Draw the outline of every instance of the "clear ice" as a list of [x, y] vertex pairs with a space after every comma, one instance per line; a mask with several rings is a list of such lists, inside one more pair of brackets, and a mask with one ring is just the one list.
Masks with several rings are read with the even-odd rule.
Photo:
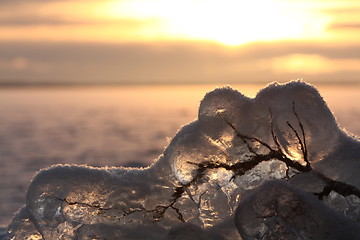
[[33, 180], [27, 192], [26, 204], [16, 215], [8, 228], [7, 239], [37, 239], [162, 239], [166, 240], [195, 239], [203, 240], [226, 239], [360, 239], [360, 142], [339, 129], [336, 120], [317, 90], [306, 83], [294, 81], [286, 84], [273, 83], [259, 92], [255, 98], [249, 98], [229, 87], [216, 89], [205, 96], [199, 107], [198, 119], [181, 128], [156, 163], [147, 168], [96, 168], [72, 165], [57, 165], [40, 171]]

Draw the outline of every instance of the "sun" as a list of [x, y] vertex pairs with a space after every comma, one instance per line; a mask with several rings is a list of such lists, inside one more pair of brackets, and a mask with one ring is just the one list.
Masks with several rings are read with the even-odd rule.
[[237, 45], [255, 41], [266, 41], [290, 39], [316, 38], [322, 35], [327, 19], [321, 16], [314, 11], [309, 11], [309, 6], [298, 1], [296, 5], [283, 0], [254, 0], [250, 1], [236, 0], [185, 0], [181, 1], [173, 0], [129, 0], [127, 1], [114, 1], [109, 4], [107, 10], [107, 15], [117, 18], [130, 18], [144, 21], [157, 20], [157, 25], [152, 25], [152, 31], [146, 31], [149, 35], [157, 33], [157, 36], [147, 36], [150, 37], [159, 37], [173, 39], [181, 39], [213, 41], [228, 45]]

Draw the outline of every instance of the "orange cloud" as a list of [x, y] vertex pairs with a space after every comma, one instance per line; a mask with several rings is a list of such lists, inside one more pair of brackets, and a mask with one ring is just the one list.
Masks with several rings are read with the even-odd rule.
[[286, 56], [275, 58], [270, 61], [270, 65], [274, 72], [278, 73], [282, 73], [286, 72], [291, 73], [316, 74], [323, 73], [333, 73], [343, 71], [360, 71], [360, 59], [331, 59], [315, 54], [291, 54]]

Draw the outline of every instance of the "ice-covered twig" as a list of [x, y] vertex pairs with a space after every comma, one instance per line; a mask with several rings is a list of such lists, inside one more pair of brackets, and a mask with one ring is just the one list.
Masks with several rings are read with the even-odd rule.
[[[321, 173], [314, 170], [311, 166], [308, 156], [307, 144], [306, 139], [305, 130], [301, 120], [296, 110], [295, 101], [292, 104], [292, 111], [297, 120], [297, 123], [301, 131], [299, 132], [288, 120], [286, 123], [290, 130], [294, 133], [300, 147], [302, 158], [306, 165], [301, 164], [297, 159], [297, 161], [290, 158], [284, 153], [273, 128], [273, 115], [270, 108], [269, 111], [271, 120], [270, 123], [270, 128], [271, 134], [275, 147], [272, 146], [261, 139], [243, 134], [227, 119], [220, 113], [217, 115], [221, 116], [228, 126], [233, 129], [237, 137], [244, 143], [251, 154], [250, 159], [244, 162], [238, 162], [234, 164], [230, 164], [221, 162], [207, 161], [196, 163], [189, 161], [187, 163], [197, 166], [195, 177], [193, 179], [188, 185], [191, 185], [201, 179], [208, 169], [216, 169], [220, 168], [232, 171], [235, 175], [229, 180], [233, 180], [237, 176], [241, 176], [261, 163], [275, 159], [285, 163], [287, 167], [286, 174], [289, 179], [289, 171], [291, 167], [301, 173], [313, 171], [326, 183], [326, 185], [321, 193], [313, 193], [321, 199], [332, 191], [334, 191], [344, 196], [353, 195], [360, 197], [360, 190], [355, 187], [345, 183], [331, 179]], [[266, 154], [259, 153], [251, 146], [250, 142], [256, 143], [268, 150]]]

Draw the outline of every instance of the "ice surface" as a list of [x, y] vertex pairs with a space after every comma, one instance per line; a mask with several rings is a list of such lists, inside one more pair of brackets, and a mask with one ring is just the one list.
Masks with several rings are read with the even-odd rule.
[[243, 239], [285, 239], [289, 240], [294, 239], [359, 239], [360, 233], [360, 224], [344, 217], [336, 214], [319, 201], [311, 194], [300, 191], [286, 183], [278, 181], [269, 181], [258, 188], [240, 204], [235, 215], [235, 221]]
[[334, 117], [316, 89], [302, 82], [292, 82], [282, 85], [274, 83], [261, 91], [252, 99], [229, 87], [216, 89], [205, 96], [200, 105], [198, 119], [181, 129], [155, 164], [147, 168], [96, 168], [72, 165], [58, 165], [40, 171], [33, 180], [28, 190], [26, 204], [14, 218], [8, 229], [8, 239], [193, 239], [341, 239], [342, 235], [349, 239], [360, 239], [360, 174], [360, 142], [340, 130]]

